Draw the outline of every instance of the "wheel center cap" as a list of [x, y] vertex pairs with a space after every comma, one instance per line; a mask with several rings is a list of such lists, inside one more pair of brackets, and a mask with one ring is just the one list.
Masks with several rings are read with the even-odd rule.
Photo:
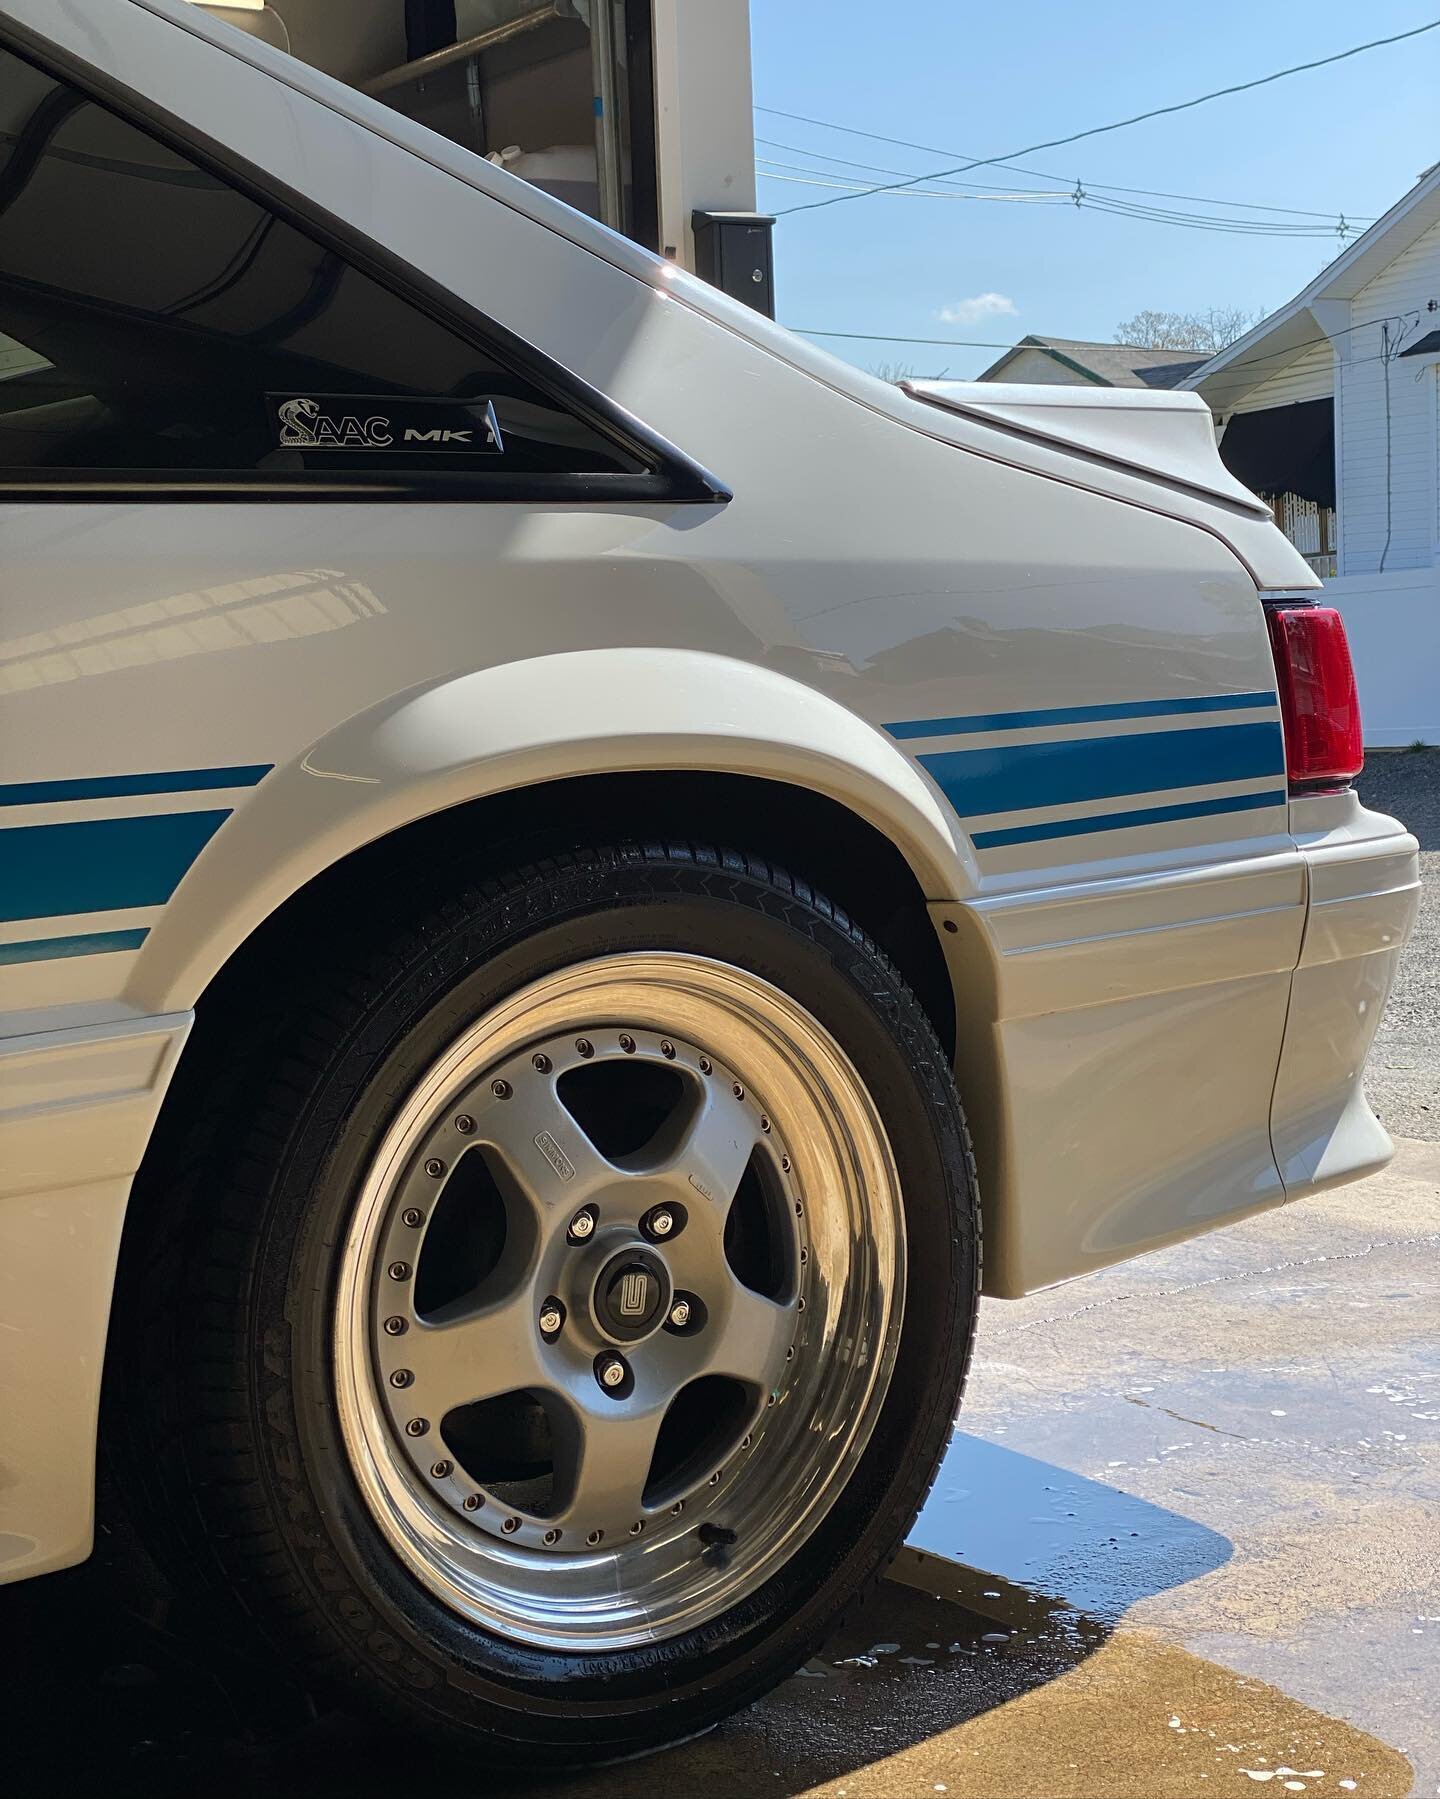
[[660, 1258], [651, 1251], [637, 1246], [617, 1253], [604, 1264], [596, 1280], [593, 1295], [594, 1316], [599, 1327], [614, 1340], [632, 1342], [649, 1334], [665, 1315], [671, 1288], [669, 1273]]

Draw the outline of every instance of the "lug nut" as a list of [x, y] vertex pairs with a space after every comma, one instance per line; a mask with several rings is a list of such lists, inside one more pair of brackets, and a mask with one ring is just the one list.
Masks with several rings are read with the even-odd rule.
[[513, 1090], [509, 1082], [503, 1079], [497, 1079], [491, 1082], [491, 1092], [497, 1099], [506, 1100], [512, 1096]]
[[402, 1221], [408, 1228], [418, 1228], [424, 1223], [424, 1214], [417, 1208], [411, 1207], [405, 1209], [402, 1213]]
[[425, 1173], [434, 1180], [439, 1178], [445, 1173], [445, 1165], [439, 1158], [432, 1157], [425, 1160]]
[[571, 1221], [568, 1233], [571, 1240], [578, 1242], [587, 1240], [594, 1232], [596, 1222], [594, 1212], [583, 1208]]
[[618, 1388], [625, 1380], [627, 1372], [625, 1363], [618, 1357], [609, 1357], [601, 1362], [597, 1370], [599, 1380], [604, 1387], [612, 1390]]
[[386, 1333], [394, 1336], [403, 1335], [407, 1328], [407, 1322], [402, 1316], [394, 1315], [385, 1319], [383, 1327]]
[[475, 1126], [475, 1121], [470, 1115], [461, 1113], [455, 1117], [454, 1124], [456, 1131], [463, 1136], [473, 1133]]
[[669, 1321], [672, 1326], [678, 1329], [684, 1328], [689, 1323], [691, 1315], [691, 1308], [688, 1301], [680, 1298], [672, 1306], [669, 1315]]
[[669, 1210], [661, 1208], [651, 1215], [649, 1222], [649, 1230], [651, 1235], [658, 1238], [663, 1238], [668, 1236], [672, 1233], [675, 1223], [674, 1215]]
[[536, 1072], [547, 1075], [551, 1070], [552, 1064], [550, 1058], [543, 1053], [537, 1053], [532, 1058], [532, 1065]]
[[548, 1300], [541, 1310], [538, 1321], [540, 1332], [546, 1336], [553, 1336], [559, 1332], [564, 1322], [564, 1313], [558, 1302]]

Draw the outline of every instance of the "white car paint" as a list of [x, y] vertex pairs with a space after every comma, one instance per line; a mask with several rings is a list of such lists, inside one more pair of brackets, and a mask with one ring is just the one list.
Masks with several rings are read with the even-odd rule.
[[[205, 984], [290, 894], [364, 844], [447, 806], [576, 774], [694, 768], [787, 782], [843, 804], [900, 848], [954, 977], [960, 1086], [975, 1129], [986, 1215], [986, 1289], [1014, 1296], [1380, 1166], [1391, 1146], [1365, 1103], [1359, 1073], [1416, 904], [1416, 845], [1348, 793], [1287, 801], [1271, 656], [1256, 587], [1310, 589], [1310, 570], [1193, 434], [1193, 401], [1093, 394], [1057, 417], [981, 386], [916, 397], [860, 375], [480, 160], [176, 0], [0, 0], [0, 30], [17, 23], [352, 228], [598, 389], [734, 489], [729, 504], [15, 498], [0, 503], [6, 567], [2, 830], [151, 819], [177, 858], [174, 896], [37, 915], [21, 903], [0, 931], [0, 1391], [0, 1581], [65, 1565], [88, 1552], [95, 1418], [110, 1285], [129, 1187]], [[96, 782], [181, 770], [162, 791], [106, 793]]]

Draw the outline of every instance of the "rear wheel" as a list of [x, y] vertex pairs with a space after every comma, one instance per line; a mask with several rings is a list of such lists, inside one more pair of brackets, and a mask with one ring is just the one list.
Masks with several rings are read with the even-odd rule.
[[881, 1570], [914, 1516], [945, 1445], [973, 1328], [977, 1275], [976, 1200], [963, 1123], [940, 1047], [910, 993], [864, 934], [801, 885], [755, 860], [688, 847], [602, 850], [481, 884], [450, 870], [444, 901], [377, 896], [366, 929], [307, 976], [270, 1026], [272, 1051], [218, 1064], [203, 1039], [175, 1106], [194, 1109], [199, 1081], [217, 1127], [204, 1151], [164, 1134], [144, 1172], [142, 1199], [190, 1185], [188, 1246], [164, 1258], [173, 1304], [131, 1344], [155, 1460], [199, 1560], [309, 1672], [443, 1734], [487, 1737], [499, 1752], [557, 1764], [633, 1753], [695, 1733], [785, 1676]]

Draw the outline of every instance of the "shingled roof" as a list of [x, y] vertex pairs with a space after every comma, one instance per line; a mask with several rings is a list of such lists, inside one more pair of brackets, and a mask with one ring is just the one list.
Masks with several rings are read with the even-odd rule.
[[1052, 357], [1058, 363], [1102, 386], [1141, 388], [1172, 388], [1206, 361], [1205, 356], [1171, 349], [1160, 349], [1032, 335], [1027, 335], [982, 373], [979, 380], [1004, 380], [1004, 367], [1020, 350], [1037, 350]]

